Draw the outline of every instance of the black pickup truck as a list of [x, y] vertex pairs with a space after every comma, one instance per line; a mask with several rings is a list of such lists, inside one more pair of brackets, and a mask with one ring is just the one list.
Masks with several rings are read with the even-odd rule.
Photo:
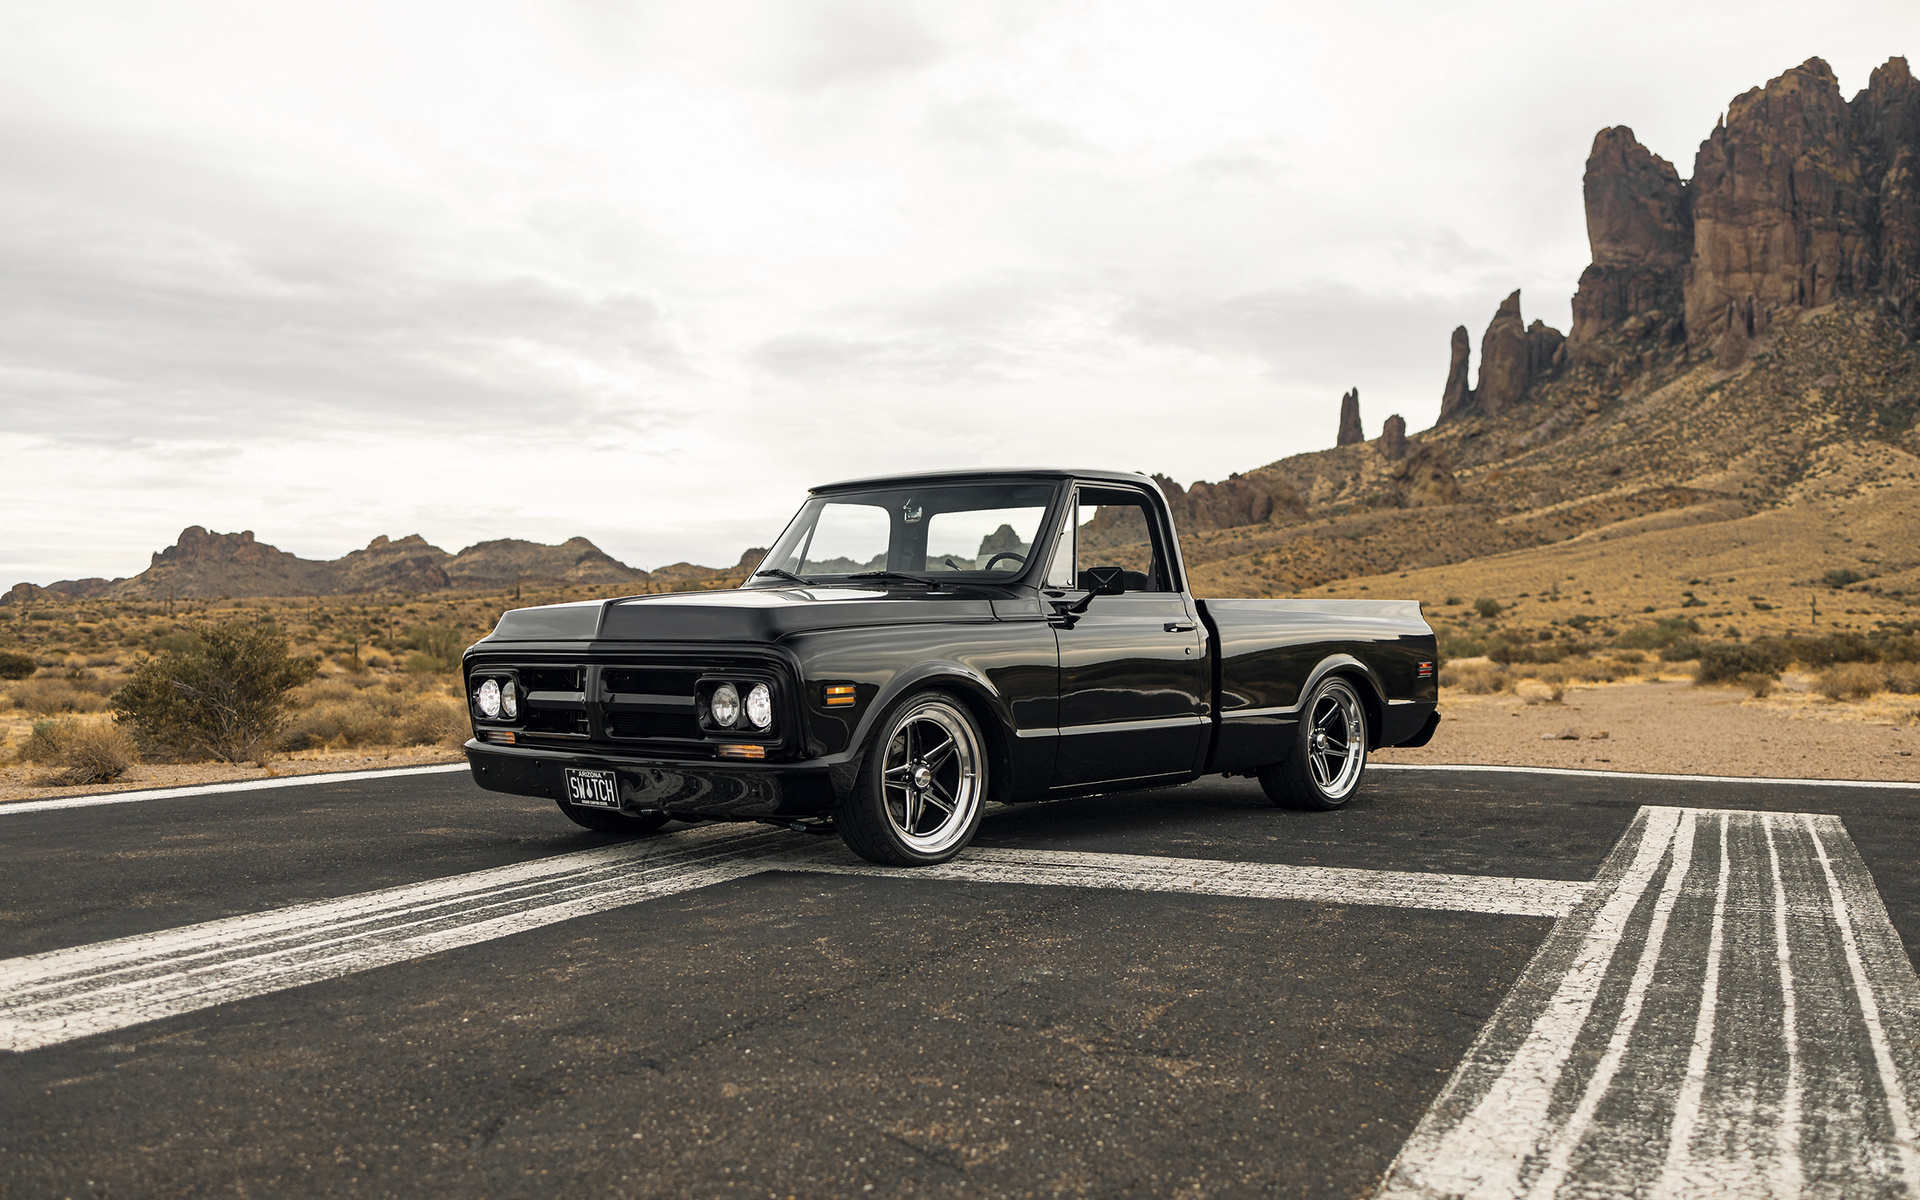
[[1370, 748], [1425, 744], [1438, 724], [1435, 637], [1412, 600], [1198, 600], [1190, 592], [1164, 496], [1145, 476], [1100, 471], [1012, 470], [903, 475], [816, 487], [754, 574], [741, 589], [652, 595], [512, 610], [463, 659], [474, 736], [465, 746], [475, 780], [486, 789], [553, 798], [568, 818], [597, 831], [642, 834], [677, 820], [756, 820], [839, 833], [854, 851], [875, 862], [914, 866], [949, 859], [973, 837], [984, 805], [1177, 784], [1210, 773], [1256, 776], [1277, 805], [1337, 809], [1356, 792]]

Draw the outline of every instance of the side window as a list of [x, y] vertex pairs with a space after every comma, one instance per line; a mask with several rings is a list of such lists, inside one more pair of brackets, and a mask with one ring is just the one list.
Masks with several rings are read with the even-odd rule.
[[1127, 592], [1167, 592], [1172, 590], [1161, 534], [1145, 497], [1128, 489], [1081, 489], [1075, 522], [1074, 559], [1076, 572], [1095, 566], [1121, 566]]

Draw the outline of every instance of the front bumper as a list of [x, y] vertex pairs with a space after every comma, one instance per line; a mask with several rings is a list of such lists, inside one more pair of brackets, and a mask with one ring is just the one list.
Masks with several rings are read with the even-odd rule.
[[618, 781], [623, 810], [636, 813], [661, 812], [687, 817], [730, 819], [809, 816], [831, 809], [836, 797], [829, 770], [825, 766], [801, 764], [726, 764], [645, 758], [595, 752], [529, 747], [507, 748], [470, 740], [464, 745], [475, 783], [491, 791], [561, 800], [565, 795], [564, 770], [570, 767], [612, 770]]

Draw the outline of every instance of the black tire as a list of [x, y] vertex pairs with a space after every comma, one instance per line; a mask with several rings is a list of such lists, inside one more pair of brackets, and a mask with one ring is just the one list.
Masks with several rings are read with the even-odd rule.
[[851, 798], [837, 811], [835, 825], [846, 845], [862, 858], [884, 865], [915, 866], [946, 862], [966, 846], [978, 828], [988, 784], [986, 744], [968, 708], [947, 693], [927, 691], [913, 694], [892, 707], [874, 727]]
[[671, 819], [663, 813], [633, 814], [573, 805], [564, 800], [556, 800], [558, 807], [570, 820], [587, 829], [603, 833], [630, 836], [642, 836], [655, 832]]
[[1364, 773], [1368, 741], [1367, 710], [1355, 682], [1333, 674], [1319, 681], [1303, 706], [1288, 758], [1260, 770], [1258, 777], [1269, 800], [1279, 807], [1328, 812], [1343, 807], [1357, 791]]

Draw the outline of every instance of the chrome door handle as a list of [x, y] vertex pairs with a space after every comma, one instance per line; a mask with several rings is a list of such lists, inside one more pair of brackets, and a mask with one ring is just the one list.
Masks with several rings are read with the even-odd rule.
[[1164, 630], [1171, 633], [1193, 632], [1196, 628], [1196, 624], [1191, 621], [1174, 621], [1165, 623]]

